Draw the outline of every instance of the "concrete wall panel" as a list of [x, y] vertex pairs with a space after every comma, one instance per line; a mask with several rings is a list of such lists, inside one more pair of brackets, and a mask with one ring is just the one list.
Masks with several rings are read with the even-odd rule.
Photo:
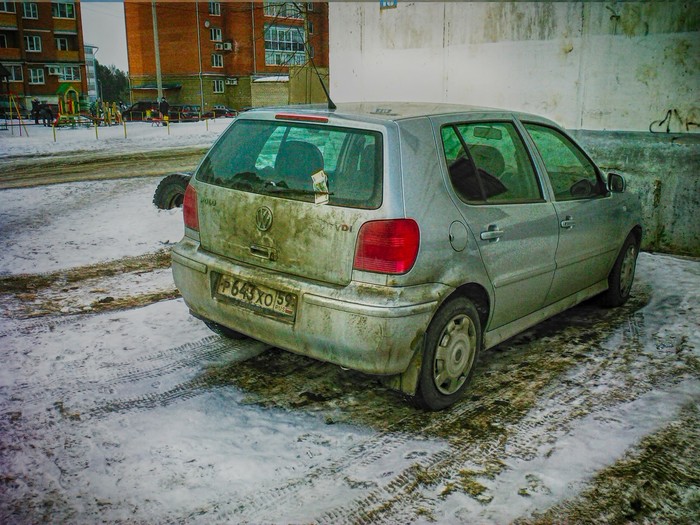
[[331, 94], [335, 100], [429, 100], [511, 108], [543, 114], [570, 128], [642, 131], [672, 108], [677, 110], [673, 126], [678, 130], [697, 131], [700, 118], [700, 4], [691, 2], [637, 3], [526, 2], [444, 3], [400, 3], [396, 9], [380, 10], [378, 3], [330, 3], [330, 30]]

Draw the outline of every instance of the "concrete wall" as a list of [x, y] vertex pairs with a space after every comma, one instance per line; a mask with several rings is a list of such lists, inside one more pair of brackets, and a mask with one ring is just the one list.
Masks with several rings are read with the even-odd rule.
[[668, 110], [676, 109], [671, 131], [697, 131], [700, 118], [700, 2], [619, 3], [615, 2], [561, 2], [412, 3], [400, 1], [395, 9], [380, 10], [378, 1], [364, 3], [336, 2], [329, 3], [331, 96], [337, 101], [362, 100], [397, 100], [440, 101], [510, 108], [544, 115], [569, 128], [643, 131], [664, 118]]
[[700, 172], [700, 134], [686, 134], [680, 135], [656, 133], [591, 131], [579, 130], [570, 132], [588, 152], [604, 171], [614, 171], [625, 176], [629, 191], [639, 194], [642, 206], [644, 234], [642, 246], [646, 250], [667, 252], [700, 257]]
[[[576, 136], [603, 168], [626, 175], [629, 190], [641, 195], [645, 230], [644, 249], [700, 256], [700, 99], [700, 2], [445, 2], [399, 2], [397, 8], [381, 10], [378, 2], [333, 2], [329, 4], [331, 97], [336, 101], [381, 100], [448, 102], [506, 108], [544, 115], [577, 132]], [[649, 133], [649, 129], [671, 133]]]

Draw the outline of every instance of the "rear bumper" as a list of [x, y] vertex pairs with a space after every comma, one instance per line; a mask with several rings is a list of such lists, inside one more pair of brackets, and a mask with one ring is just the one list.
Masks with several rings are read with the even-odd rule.
[[[371, 374], [388, 375], [397, 374], [406, 370], [415, 351], [420, 348], [424, 334], [438, 304], [437, 298], [447, 292], [447, 287], [433, 284], [399, 288], [353, 283], [345, 287], [327, 285], [234, 262], [200, 250], [197, 242], [186, 238], [173, 248], [172, 266], [175, 283], [194, 316], [211, 320], [254, 338], [289, 351]], [[298, 294], [296, 317], [292, 320], [281, 320], [229, 301], [214, 292], [217, 274], [232, 275], [274, 289]]]

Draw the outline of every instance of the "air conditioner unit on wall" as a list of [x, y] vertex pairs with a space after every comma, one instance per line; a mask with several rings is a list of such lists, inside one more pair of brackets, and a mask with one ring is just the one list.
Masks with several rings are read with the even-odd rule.
[[48, 74], [51, 75], [60, 75], [61, 73], [61, 68], [57, 66], [48, 66]]
[[224, 48], [224, 44], [220, 43], [216, 43], [215, 46], [215, 50], [223, 50]]
[[228, 78], [225, 80], [225, 84], [228, 85], [234, 85], [234, 86], [238, 84], [238, 79], [236, 78]]
[[232, 49], [232, 43], [230, 42], [225, 42], [223, 45], [223, 49], [229, 51], [233, 50]]

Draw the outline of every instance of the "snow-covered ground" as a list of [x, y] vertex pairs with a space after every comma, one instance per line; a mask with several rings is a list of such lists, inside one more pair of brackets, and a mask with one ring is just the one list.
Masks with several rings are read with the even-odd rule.
[[227, 126], [231, 124], [232, 119], [220, 118], [215, 120], [181, 123], [173, 123], [169, 128], [151, 125], [147, 122], [126, 122], [126, 133], [123, 125], [101, 126], [97, 128], [97, 135], [94, 128], [76, 127], [77, 128], [64, 127], [56, 128], [54, 137], [53, 128], [36, 125], [31, 121], [24, 127], [16, 125], [7, 130], [0, 131], [0, 158], [9, 157], [66, 154], [86, 151], [95, 152], [113, 152], [118, 154], [125, 152], [147, 151], [160, 148], [167, 148], [209, 146]]
[[0, 192], [0, 274], [44, 273], [131, 256], [154, 252], [178, 241], [182, 237], [181, 209], [162, 211], [152, 205], [153, 194], [159, 178], [137, 178], [114, 181], [97, 181], [49, 185], [41, 188], [15, 189]]
[[[337, 368], [281, 353], [253, 340], [229, 341], [214, 335], [177, 299], [100, 313], [19, 318], [5, 310], [0, 322], [0, 523], [207, 523], [374, 522], [507, 523], [577, 497], [599, 472], [639, 446], [640, 440], [678, 420], [681, 411], [700, 402], [697, 362], [700, 355], [700, 261], [645, 253], [640, 256], [632, 304], [615, 312], [581, 307], [485, 354], [469, 398], [449, 411], [433, 415], [417, 412], [370, 378], [346, 377]], [[0, 284], [41, 274], [79, 269], [158, 251], [178, 240], [182, 234], [181, 211], [158, 211], [150, 204], [157, 178], [68, 183], [0, 192]], [[148, 289], [172, 286], [167, 271], [160, 270], [119, 280], [119, 274], [60, 284], [60, 293], [80, 295], [95, 289], [136, 296]], [[57, 144], [41, 142], [39, 130], [30, 139], [0, 135], [1, 154], [53, 152], [63, 137], [75, 137], [73, 148], [91, 148], [95, 130], [61, 130]], [[183, 145], [214, 140], [201, 123], [173, 125], [173, 139]], [[170, 141], [165, 130], [140, 124], [141, 141]], [[123, 136], [93, 142], [117, 150], [124, 146]], [[335, 395], [323, 400], [314, 387], [325, 384]], [[383, 417], [367, 415], [388, 405]]]

